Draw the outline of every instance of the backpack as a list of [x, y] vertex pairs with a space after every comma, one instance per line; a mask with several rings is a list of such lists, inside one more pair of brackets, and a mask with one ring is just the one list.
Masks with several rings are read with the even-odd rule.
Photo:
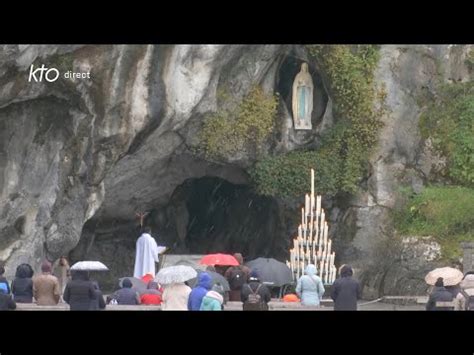
[[246, 302], [244, 303], [243, 310], [263, 310], [261, 297], [259, 293], [258, 293], [261, 286], [262, 286], [260, 283], [254, 292], [250, 286], [251, 285], [247, 285], [250, 290], [250, 293]]
[[248, 297], [248, 298], [247, 302], [251, 304], [260, 303], [261, 301], [261, 297], [258, 293], [259, 290], [261, 286], [260, 284], [255, 291], [252, 290], [250, 286], [249, 287], [251, 293]]
[[233, 268], [230, 274], [229, 281], [229, 283], [231, 290], [238, 290], [242, 288], [242, 287], [246, 282], [246, 274], [241, 268], [235, 267], [237, 268]]
[[3, 282], [0, 282], [0, 293], [6, 294], [10, 293], [8, 291], [8, 287], [7, 283]]

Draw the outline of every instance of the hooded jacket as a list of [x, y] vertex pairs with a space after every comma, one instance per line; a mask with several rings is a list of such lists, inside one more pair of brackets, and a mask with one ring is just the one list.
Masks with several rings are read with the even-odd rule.
[[204, 297], [203, 297], [200, 309], [202, 311], [218, 311], [222, 310], [222, 305], [224, 300], [222, 296], [222, 295], [215, 291], [210, 290]]
[[199, 274], [197, 286], [193, 288], [189, 296], [188, 303], [188, 309], [197, 311], [200, 310], [202, 301], [212, 286], [212, 279], [208, 273], [204, 272]]
[[319, 306], [320, 302], [325, 291], [323, 284], [320, 277], [316, 275], [317, 270], [315, 265], [310, 264], [306, 268], [305, 273], [306, 275], [301, 276], [297, 283], [296, 292], [300, 298], [303, 305], [308, 305]]

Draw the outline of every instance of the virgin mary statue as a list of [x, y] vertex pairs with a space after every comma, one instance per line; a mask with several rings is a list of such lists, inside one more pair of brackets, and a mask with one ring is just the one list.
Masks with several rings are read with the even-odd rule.
[[292, 106], [295, 129], [312, 130], [311, 117], [313, 106], [313, 90], [314, 88], [312, 78], [308, 70], [308, 63], [302, 63], [300, 72], [296, 76], [293, 84], [292, 93]]

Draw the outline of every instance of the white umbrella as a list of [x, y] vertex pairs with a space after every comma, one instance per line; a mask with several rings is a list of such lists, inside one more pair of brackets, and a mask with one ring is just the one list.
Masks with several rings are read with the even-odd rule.
[[443, 278], [443, 282], [444, 286], [451, 286], [459, 284], [462, 280], [464, 275], [460, 270], [454, 268], [448, 267], [444, 267], [442, 268], [438, 268], [430, 272], [426, 275], [425, 280], [428, 285], [434, 285], [439, 277]]
[[102, 263], [98, 261], [81, 261], [76, 263], [69, 269], [71, 270], [92, 271], [108, 271], [109, 269]]
[[163, 268], [159, 271], [155, 279], [158, 283], [162, 284], [181, 283], [192, 279], [196, 277], [197, 273], [192, 267], [184, 265], [177, 265]]

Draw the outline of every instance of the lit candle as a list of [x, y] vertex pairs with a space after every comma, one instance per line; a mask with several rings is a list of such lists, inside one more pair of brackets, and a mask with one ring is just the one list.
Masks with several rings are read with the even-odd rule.
[[315, 210], [314, 212], [315, 206], [315, 199], [314, 195], [311, 195], [310, 198], [310, 213], [313, 217]]
[[311, 196], [314, 196], [314, 169], [311, 169]]
[[321, 213], [321, 197], [319, 194], [316, 199], [316, 207], [317, 215], [319, 216]]
[[331, 254], [332, 241], [329, 239], [328, 244], [328, 253]]
[[298, 227], [298, 237], [302, 237], [302, 227], [300, 224]]

